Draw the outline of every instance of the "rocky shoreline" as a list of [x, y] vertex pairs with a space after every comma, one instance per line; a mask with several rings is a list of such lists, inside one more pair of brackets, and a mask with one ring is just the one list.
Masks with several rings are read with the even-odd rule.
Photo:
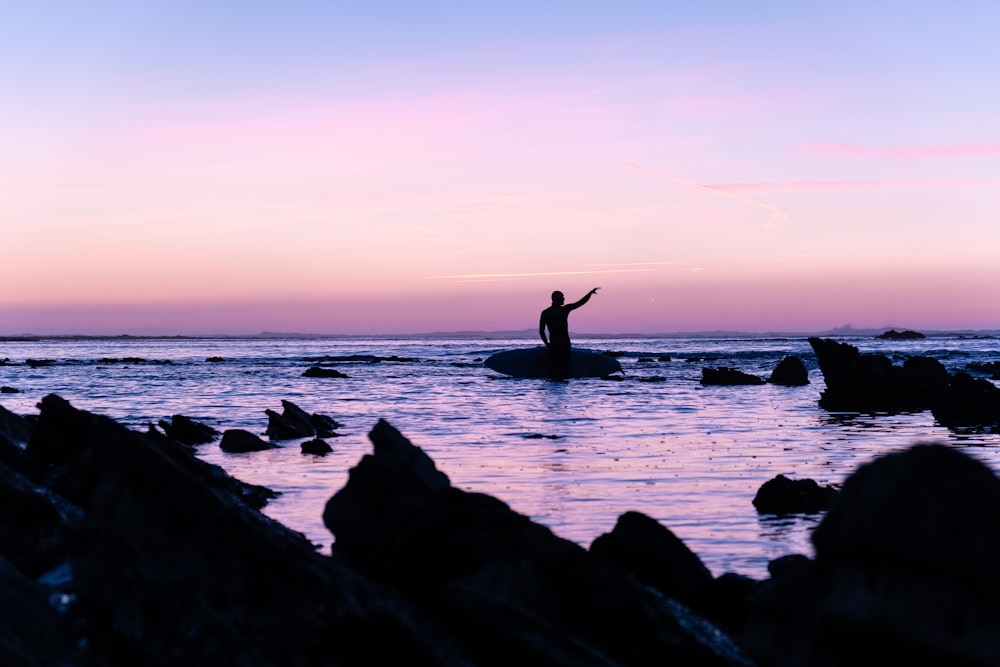
[[[351, 470], [347, 484], [330, 497], [322, 517], [334, 541], [330, 555], [259, 511], [274, 493], [239, 481], [204, 461], [164, 424], [141, 433], [49, 394], [38, 404], [38, 415], [19, 416], [0, 408], [0, 575], [6, 595], [0, 606], [0, 662], [6, 665], [514, 665], [640, 665], [749, 666], [917, 664], [987, 665], [1000, 663], [1000, 483], [989, 467], [954, 448], [923, 443], [876, 459], [854, 471], [837, 493], [782, 478], [760, 492], [760, 511], [782, 511], [781, 498], [804, 503], [787, 511], [827, 511], [813, 535], [815, 557], [791, 554], [771, 562], [768, 579], [756, 580], [730, 573], [715, 577], [669, 528], [638, 512], [626, 512], [587, 548], [561, 538], [491, 496], [457, 489], [422, 450], [383, 420], [369, 433], [374, 449]], [[271, 420], [329, 429], [336, 424], [287, 406]], [[196, 437], [218, 437], [174, 418]], [[939, 383], [931, 394], [941, 399], [949, 389]]]

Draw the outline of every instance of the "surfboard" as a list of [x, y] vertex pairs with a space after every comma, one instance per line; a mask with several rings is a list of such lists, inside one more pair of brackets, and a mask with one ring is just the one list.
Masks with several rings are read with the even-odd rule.
[[[543, 346], [528, 348], [508, 350], [496, 353], [487, 358], [483, 363], [490, 369], [511, 376], [529, 378], [548, 378], [551, 374], [549, 369], [547, 349]], [[571, 348], [569, 378], [602, 377], [622, 370], [617, 360], [601, 352], [586, 349]]]

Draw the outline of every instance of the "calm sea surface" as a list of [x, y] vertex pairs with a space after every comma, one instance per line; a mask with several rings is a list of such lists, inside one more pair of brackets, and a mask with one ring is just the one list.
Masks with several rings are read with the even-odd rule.
[[[439, 337], [399, 338], [147, 339], [0, 341], [0, 385], [19, 391], [0, 394], [0, 405], [20, 415], [37, 414], [36, 404], [45, 394], [56, 393], [77, 407], [109, 416], [137, 430], [180, 413], [219, 429], [242, 428], [263, 435], [268, 423], [265, 409], [282, 412], [281, 400], [290, 400], [308, 412], [327, 414], [343, 424], [328, 456], [302, 455], [299, 440], [282, 441], [279, 449], [247, 454], [225, 454], [215, 442], [198, 447], [199, 456], [247, 482], [262, 484], [282, 493], [264, 512], [303, 533], [326, 551], [333, 539], [320, 520], [325, 501], [346, 482], [349, 469], [372, 448], [366, 433], [383, 418], [428, 453], [459, 488], [494, 495], [559, 534], [584, 546], [613, 527], [619, 514], [634, 509], [654, 517], [685, 541], [715, 574], [732, 571], [763, 579], [770, 559], [791, 553], [812, 554], [809, 536], [820, 516], [758, 516], [751, 502], [760, 485], [778, 474], [835, 485], [872, 457], [923, 441], [949, 443], [1000, 471], [1000, 435], [953, 431], [937, 426], [930, 412], [894, 415], [834, 414], [817, 407], [824, 382], [806, 338], [575, 337], [576, 347], [623, 353], [624, 381], [585, 379], [562, 382], [508, 378], [483, 367], [482, 360], [495, 351], [536, 345], [531, 338]], [[913, 341], [883, 341], [864, 336], [836, 339], [896, 359], [917, 354], [935, 357], [953, 372], [971, 362], [1000, 361], [1000, 339], [937, 335]], [[701, 368], [727, 366], [766, 378], [785, 355], [799, 355], [809, 368], [811, 384], [803, 387], [757, 386], [701, 387]], [[302, 373], [319, 359], [346, 374], [348, 378], [306, 378]], [[32, 367], [27, 360], [50, 360], [51, 365]]]

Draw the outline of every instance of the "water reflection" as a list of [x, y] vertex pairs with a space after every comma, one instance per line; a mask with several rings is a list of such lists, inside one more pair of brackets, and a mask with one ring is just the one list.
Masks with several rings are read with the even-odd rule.
[[795, 553], [813, 556], [811, 537], [812, 532], [820, 523], [826, 513], [808, 514], [797, 513], [780, 515], [772, 514], [759, 514], [757, 519], [760, 539], [775, 546], [774, 553], [779, 556]]

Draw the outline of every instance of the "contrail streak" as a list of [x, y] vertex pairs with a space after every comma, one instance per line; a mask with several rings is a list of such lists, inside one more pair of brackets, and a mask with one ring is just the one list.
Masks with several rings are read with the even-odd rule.
[[779, 207], [770, 203], [754, 199], [707, 185], [679, 178], [648, 169], [636, 164], [616, 159], [617, 163], [646, 175], [675, 184], [703, 191], [770, 211], [772, 215], [765, 227], [770, 228], [773, 224], [787, 219], [787, 213]]
[[531, 272], [517, 273], [497, 273], [445, 275], [437, 276], [427, 276], [426, 279], [437, 280], [482, 280], [550, 276], [587, 275], [622, 273], [651, 272], [652, 268], [629, 268], [627, 269], [604, 269], [580, 271]]

